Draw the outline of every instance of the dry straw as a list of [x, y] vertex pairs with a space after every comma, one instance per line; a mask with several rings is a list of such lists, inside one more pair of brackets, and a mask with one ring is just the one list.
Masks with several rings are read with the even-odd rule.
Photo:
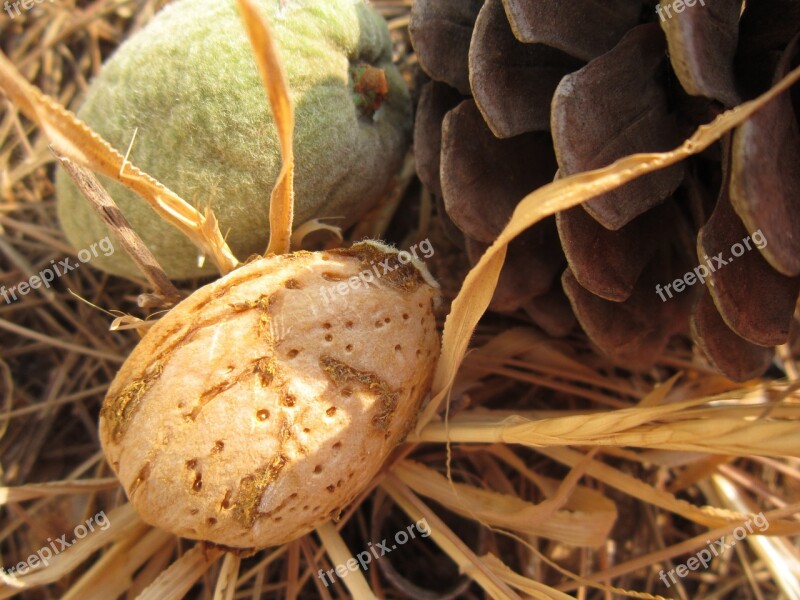
[[[112, 525], [53, 558], [49, 567], [17, 579], [1, 578], [0, 599], [70, 578], [67, 587], [53, 587], [63, 598], [181, 598], [198, 584], [213, 598], [260, 597], [332, 597], [326, 589], [307, 585], [318, 568], [343, 562], [354, 553], [340, 533], [364, 500], [384, 493], [413, 522], [425, 517], [440, 551], [492, 598], [564, 599], [577, 588], [587, 586], [649, 599], [659, 595], [622, 589], [627, 581], [658, 591], [652, 567], [699, 548], [705, 540], [729, 533], [758, 508], [743, 491], [749, 485], [773, 509], [763, 511], [771, 526], [754, 546], [760, 563], [740, 555], [745, 568], [738, 583], [758, 587], [754, 571], [797, 582], [800, 575], [784, 567], [798, 563], [795, 549], [782, 538], [800, 535], [798, 488], [800, 397], [790, 355], [782, 354], [795, 381], [762, 381], [738, 388], [699, 367], [688, 356], [666, 355], [660, 364], [685, 371], [659, 385], [647, 377], [620, 378], [601, 358], [585, 354], [579, 359], [571, 346], [549, 340], [524, 327], [498, 331], [482, 322], [501, 270], [508, 244], [520, 233], [542, 219], [705, 149], [799, 79], [799, 67], [762, 96], [721, 115], [671, 152], [628, 156], [605, 168], [568, 177], [536, 190], [520, 202], [509, 224], [466, 277], [444, 325], [442, 352], [429, 402], [410, 437], [389, 466], [335, 524], [326, 524], [312, 535], [248, 559], [201, 543], [186, 544], [141, 522], [130, 505], [108, 493], [118, 488], [95, 451], [64, 480], [0, 488], [0, 503], [9, 509], [0, 537], [8, 549], [30, 527], [34, 541], [48, 531], [36, 531], [35, 522], [53, 499], [78, 500], [87, 511], [101, 500], [119, 504], [107, 513]], [[60, 105], [34, 87], [9, 59], [0, 54], [0, 88], [10, 100], [0, 128], [5, 143], [13, 135], [45, 164], [45, 140], [70, 162], [126, 184], [197, 245], [226, 274], [238, 265], [210, 212], [203, 214], [131, 164]], [[289, 247], [292, 216], [291, 106], [280, 78], [264, 77], [273, 83], [266, 90], [282, 132], [283, 176], [272, 197], [270, 251], [285, 252]], [[33, 344], [70, 353], [58, 376], [63, 380], [79, 360], [93, 360], [104, 369], [115, 366], [121, 352], [108, 339], [85, 328], [58, 297], [51, 306], [90, 341], [92, 349], [9, 322], [0, 311], [0, 327]], [[527, 569], [511, 568], [496, 543], [476, 554], [431, 502], [497, 533], [496, 541], [515, 543], [515, 552], [527, 557]], [[493, 397], [492, 385], [516, 393], [514, 384], [531, 385], [571, 401], [542, 410], [480, 407], [480, 396]], [[88, 396], [47, 394], [40, 410], [15, 404], [14, 377], [5, 363], [14, 359], [10, 346], [2, 349], [4, 428], [32, 412], [44, 418], [64, 402], [75, 403]], [[641, 528], [654, 533], [655, 544], [636, 538], [642, 550], [613, 548], [607, 543], [623, 516], [617, 506], [624, 498], [636, 500], [652, 521]], [[266, 26], [249, 0], [239, 1], [263, 75], [280, 71]], [[52, 12], [65, 36], [120, 4], [100, 1], [93, 12]], [[368, 576], [354, 572], [343, 583], [355, 598], [383, 597], [385, 588], [373, 570]], [[7, 199], [0, 214], [0, 226], [43, 238], [54, 248], [61, 248], [44, 227], [34, 227], [13, 218], [15, 208]], [[667, 545], [660, 524], [679, 516], [701, 532]], [[42, 45], [14, 61], [26, 70], [50, 50], [41, 31]], [[18, 184], [32, 172], [21, 162], [8, 171], [8, 153], [4, 154], [5, 180]], [[669, 486], [636, 475], [653, 468], [675, 475]], [[45, 133], [33, 148], [19, 112]], [[771, 477], [767, 484], [737, 467], [737, 457]], [[687, 493], [697, 488], [718, 503], [688, 502]], [[561, 464], [567, 475], [554, 478], [536, 467]], [[562, 574], [560, 587], [541, 583], [545, 572]], [[713, 571], [723, 589], [722, 575], [730, 566], [728, 558]], [[791, 484], [768, 488], [782, 477]], [[18, 558], [13, 553], [3, 557], [5, 564]], [[597, 564], [587, 560], [596, 551]]]

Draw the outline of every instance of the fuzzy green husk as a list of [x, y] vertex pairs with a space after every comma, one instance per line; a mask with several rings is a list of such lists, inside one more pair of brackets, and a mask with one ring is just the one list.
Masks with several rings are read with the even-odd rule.
[[[269, 196], [280, 169], [280, 155], [274, 123], [241, 21], [232, 0], [178, 0], [159, 13], [145, 28], [125, 42], [109, 60], [91, 86], [79, 116], [124, 154], [135, 129], [139, 129], [129, 160], [200, 209], [210, 205], [234, 253], [241, 258], [265, 251], [268, 235]], [[296, 161], [295, 224], [314, 218], [342, 217], [332, 222], [347, 227], [381, 197], [401, 161], [409, 141], [411, 114], [409, 95], [400, 74], [392, 64], [389, 35], [383, 19], [359, 0], [259, 0], [260, 7], [268, 15], [287, 73], [295, 110], [295, 149]], [[197, 250], [180, 233], [158, 217], [143, 201], [117, 184], [103, 180], [113, 198], [171, 277], [180, 279], [213, 273], [213, 266], [197, 267]], [[107, 236], [107, 229], [63, 172], [57, 176], [58, 212], [64, 231], [77, 250]], [[372, 117], [360, 110], [352, 90], [351, 65], [366, 63], [385, 70], [390, 90], [381, 108]], [[123, 252], [92, 263], [116, 275], [136, 275], [135, 266]]]

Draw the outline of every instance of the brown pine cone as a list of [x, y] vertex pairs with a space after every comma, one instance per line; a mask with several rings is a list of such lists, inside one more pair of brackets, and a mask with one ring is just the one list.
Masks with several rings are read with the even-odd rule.
[[[419, 176], [432, 193], [441, 197], [448, 216], [463, 233], [473, 263], [503, 228], [521, 197], [556, 178], [602, 167], [632, 153], [670, 150], [722, 111], [762, 93], [800, 62], [800, 0], [746, 3], [730, 0], [683, 2], [559, 0], [415, 0], [409, 31], [422, 69], [433, 79], [423, 89], [414, 133]], [[762, 374], [772, 362], [773, 346], [787, 342], [800, 286], [800, 87], [796, 85], [706, 152], [636, 180], [534, 226], [511, 245], [491, 308], [500, 311], [526, 310], [533, 322], [555, 336], [569, 332], [575, 317], [593, 344], [625, 366], [641, 370], [652, 365], [673, 335], [689, 333], [711, 362], [728, 377], [741, 380]]]

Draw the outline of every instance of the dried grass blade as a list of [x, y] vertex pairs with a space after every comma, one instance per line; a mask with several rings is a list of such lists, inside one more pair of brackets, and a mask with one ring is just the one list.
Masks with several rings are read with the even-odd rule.
[[257, 9], [252, 0], [237, 0], [238, 5], [252, 48], [265, 90], [271, 106], [277, 128], [282, 157], [282, 167], [270, 200], [270, 238], [266, 254], [282, 254], [290, 251], [294, 196], [293, 178], [294, 170], [293, 141], [294, 115], [286, 76], [267, 20]]
[[[316, 530], [334, 566], [335, 565], [342, 565], [352, 558], [353, 554], [347, 547], [336, 528], [329, 520]], [[369, 600], [377, 600], [361, 570], [349, 572], [347, 577], [342, 580], [354, 598]]]
[[222, 236], [215, 218], [208, 210], [204, 215], [162, 184], [130, 163], [107, 142], [74, 115], [53, 99], [43, 94], [26, 80], [1, 51], [0, 53], [0, 87], [26, 116], [42, 128], [52, 144], [60, 149], [68, 158], [125, 186], [138, 194], [164, 219], [179, 230], [205, 254], [209, 256], [223, 274], [232, 271], [239, 263]]
[[241, 559], [233, 553], [227, 553], [224, 558], [216, 584], [214, 592], [213, 600], [234, 600]]
[[535, 599], [550, 600], [574, 600], [573, 597], [539, 582], [533, 580], [515, 572], [497, 557], [491, 553], [480, 556], [481, 560], [500, 578], [514, 588], [521, 591]]
[[173, 284], [159, 264], [156, 258], [133, 229], [116, 204], [92, 172], [72, 161], [54, 148], [54, 154], [62, 166], [89, 202], [96, 213], [106, 224], [125, 250], [148, 280], [155, 293], [163, 299], [165, 305], [175, 305], [183, 296]]
[[[495, 244], [481, 258], [479, 263], [469, 272], [461, 289], [451, 306], [451, 311], [446, 318], [442, 341], [442, 349], [435, 375], [432, 390], [433, 397], [419, 417], [416, 429], [418, 431], [431, 420], [445, 396], [449, 394], [458, 368], [467, 350], [471, 336], [479, 320], [485, 311], [494, 293], [506, 253], [506, 245], [499, 246], [490, 254]], [[464, 293], [468, 288], [470, 293]]]
[[[694, 522], [710, 528], [726, 527], [733, 523], [739, 524], [748, 518], [747, 514], [710, 506], [699, 507], [677, 498], [673, 494], [653, 487], [644, 481], [631, 476], [599, 461], [593, 460], [586, 465], [586, 474], [610, 487], [617, 489], [645, 503], [654, 505], [679, 515]], [[575, 466], [585, 459], [585, 454], [563, 447], [541, 447], [536, 451], [568, 466]], [[773, 535], [797, 535], [800, 531], [800, 523], [792, 521], [771, 521], [769, 533]]]
[[118, 598], [133, 586], [132, 576], [145, 562], [166, 545], [174, 543], [174, 535], [143, 524], [118, 541], [100, 558], [92, 566], [63, 596], [61, 600], [81, 600], [85, 598]]
[[104, 530], [98, 530], [50, 559], [47, 568], [22, 577], [10, 577], [0, 570], [0, 598], [7, 598], [13, 596], [20, 590], [29, 589], [55, 582], [72, 572], [83, 562], [87, 560], [98, 550], [104, 546], [125, 537], [131, 529], [141, 525], [141, 521], [130, 504], [126, 503], [110, 512], [107, 516], [110, 526]]
[[434, 511], [425, 506], [404, 483], [397, 478], [393, 473], [389, 473], [380, 486], [386, 491], [404, 512], [417, 522], [424, 518], [429, 526], [431, 532], [430, 536], [439, 547], [458, 565], [460, 572], [467, 574], [486, 591], [489, 596], [494, 599], [504, 599], [521, 600], [519, 596], [510, 588], [476, 555], [456, 535], [437, 515]]
[[154, 581], [138, 596], [136, 600], [178, 600], [182, 599], [206, 571], [219, 557], [224, 551], [214, 547], [208, 547], [202, 543], [198, 543], [177, 560]]
[[715, 454], [775, 456], [780, 457], [800, 457], [800, 447], [797, 442], [797, 420], [764, 420], [746, 421], [740, 418], [726, 418], [723, 410], [713, 419], [694, 419], [690, 417], [674, 422], [650, 422], [669, 416], [668, 407], [626, 409], [590, 415], [574, 415], [528, 421], [516, 416], [494, 421], [487, 419], [462, 423], [455, 419], [447, 423], [431, 423], [416, 437], [410, 437], [409, 441], [472, 443], [514, 443], [532, 447], [553, 446], [589, 446], [636, 447], [653, 449], [704, 452]]
[[[745, 537], [748, 544], [767, 567], [772, 574], [773, 579], [781, 590], [787, 599], [796, 600], [800, 599], [800, 559], [790, 541], [782, 538], [773, 538], [755, 535]], [[758, 507], [724, 476], [717, 474], [712, 476], [711, 481], [715, 489], [722, 497], [723, 502], [735, 510], [746, 512], [754, 512]]]
[[791, 72], [772, 88], [760, 96], [720, 115], [710, 123], [699, 127], [693, 135], [671, 152], [637, 154], [624, 157], [606, 167], [557, 180], [536, 190], [521, 200], [505, 228], [468, 274], [445, 322], [442, 350], [432, 388], [432, 399], [421, 415], [417, 425], [418, 432], [428, 423], [451, 388], [475, 327], [488, 306], [502, 265], [508, 244], [523, 231], [544, 218], [577, 205], [599, 194], [615, 189], [640, 176], [666, 167], [704, 150], [727, 132], [746, 120], [757, 110], [800, 79], [800, 66]]
[[574, 496], [570, 499], [569, 510], [554, 510], [553, 503], [536, 505], [516, 497], [459, 483], [453, 483], [441, 474], [418, 463], [406, 460], [397, 464], [393, 470], [394, 475], [417, 493], [432, 499], [459, 514], [494, 527], [499, 527], [522, 533], [544, 537], [575, 546], [595, 547], [604, 543], [616, 519], [617, 513], [614, 503], [598, 494], [590, 498]]
[[[578, 587], [583, 581], [594, 582], [606, 581], [644, 569], [652, 568], [656, 564], [683, 555], [693, 553], [707, 545], [710, 540], [717, 540], [722, 536], [729, 535], [747, 519], [748, 515], [742, 515], [741, 519], [733, 519], [720, 526], [703, 532], [693, 537], [654, 552], [649, 553], [585, 576], [575, 582], [560, 585], [560, 590], [569, 591]], [[779, 518], [786, 516], [790, 516], [798, 510], [799, 506], [796, 504], [764, 513], [769, 521], [771, 530], [773, 522], [777, 523]]]
[[0, 505], [44, 497], [73, 494], [77, 495], [113, 489], [119, 487], [119, 481], [113, 477], [96, 479], [86, 479], [74, 481], [53, 481], [35, 484], [29, 484], [13, 487], [0, 487]]

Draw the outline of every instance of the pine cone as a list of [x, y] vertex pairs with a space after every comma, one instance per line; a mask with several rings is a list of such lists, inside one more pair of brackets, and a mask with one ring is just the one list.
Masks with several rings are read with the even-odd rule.
[[[485, 0], [415, 0], [409, 31], [422, 68], [432, 79], [422, 91], [415, 130], [415, 148], [421, 181], [442, 200], [448, 216], [464, 234], [467, 251], [473, 263], [496, 237], [523, 196], [556, 178], [602, 167], [628, 154], [670, 150], [721, 112], [762, 93], [800, 62], [800, 0], [746, 3], [731, 0], [680, 2], [678, 12], [671, 1], [609, 0], [601, 4], [587, 0]], [[800, 287], [800, 90], [797, 84], [704, 153], [640, 178], [534, 226], [511, 245], [491, 308], [500, 311], [526, 310], [533, 322], [555, 336], [569, 332], [575, 316], [592, 343], [632, 370], [649, 368], [674, 335], [689, 333], [714, 366], [731, 379], [741, 380], [762, 374], [772, 361], [772, 347], [787, 342]]]

